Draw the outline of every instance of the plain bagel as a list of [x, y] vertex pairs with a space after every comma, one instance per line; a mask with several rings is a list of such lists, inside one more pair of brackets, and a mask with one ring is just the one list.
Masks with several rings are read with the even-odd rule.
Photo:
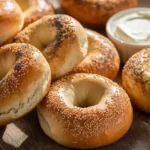
[[124, 67], [122, 74], [122, 83], [125, 90], [126, 90], [128, 94], [131, 98], [132, 102], [136, 107], [145, 112], [150, 113], [150, 48], [146, 49], [145, 49], [133, 55], [128, 61]]
[[46, 97], [38, 106], [38, 113], [40, 124], [42, 128], [47, 135], [58, 143], [65, 146], [72, 148], [78, 148], [82, 149], [93, 148], [110, 144], [116, 141], [122, 137], [128, 130], [131, 125], [133, 117], [133, 113], [132, 108], [129, 97], [126, 93], [122, 88], [112, 81], [104, 77], [98, 75], [88, 74], [76, 74], [67, 76], [57, 81], [52, 84], [48, 93]]
[[0, 126], [4, 125], [13, 121], [21, 117], [36, 107], [36, 106], [43, 98], [47, 93], [50, 85], [51, 76], [50, 75], [50, 68], [46, 60], [40, 51], [38, 50], [34, 47], [30, 45], [26, 44], [17, 44], [13, 43], [15, 44], [9, 44], [4, 46], [0, 48]]
[[104, 26], [110, 17], [116, 13], [120, 11], [125, 9], [137, 7], [138, 3], [138, 1], [136, 0], [59, 0], [60, 3], [65, 12], [83, 23], [99, 26]]
[[24, 20], [21, 9], [20, 8], [18, 4], [13, 0], [1, 0], [0, 3], [0, 45], [4, 44], [5, 42], [11, 38], [21, 30], [23, 26]]
[[53, 15], [55, 13], [54, 10], [53, 5], [47, 0], [16, 0], [16, 1], [20, 6], [23, 12], [24, 18], [24, 27], [33, 22], [37, 20], [46, 15]]
[[118, 73], [120, 66], [120, 60], [119, 55], [115, 47], [110, 40], [96, 32], [88, 29], [85, 29], [88, 39], [88, 49], [87, 56], [73, 69], [71, 73], [89, 73], [98, 74], [106, 77], [112, 79], [114, 79]]
[[43, 54], [49, 63], [51, 68], [52, 74], [52, 79], [54, 80], [61, 77], [65, 75], [69, 72], [86, 56], [87, 52], [88, 42], [86, 33], [84, 29], [79, 22], [74, 19], [73, 18], [66, 15], [54, 15], [50, 16], [46, 16], [28, 26], [23, 30], [15, 37], [14, 41], [18, 43], [28, 43], [33, 45], [39, 49]]

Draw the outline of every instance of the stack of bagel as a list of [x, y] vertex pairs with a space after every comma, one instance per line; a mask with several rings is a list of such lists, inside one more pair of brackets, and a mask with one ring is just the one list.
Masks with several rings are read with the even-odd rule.
[[[133, 0], [129, 2], [129, 0], [107, 0], [110, 7], [101, 1], [95, 0], [80, 0], [80, 2], [73, 0], [60, 0], [60, 3], [69, 15], [59, 14], [55, 14], [54, 7], [46, 0], [27, 0], [26, 3], [22, 0], [1, 0], [0, 5], [0, 58], [0, 127], [18, 119], [26, 114], [36, 107], [41, 127], [45, 133], [47, 135], [58, 143], [71, 148], [78, 148], [82, 149], [93, 148], [110, 144], [120, 139], [128, 130], [132, 124], [133, 116], [133, 111], [129, 96], [134, 99], [133, 102], [137, 107], [147, 112], [150, 112], [148, 99], [150, 96], [150, 79], [148, 71], [149, 67], [148, 65], [150, 53], [150, 50], [144, 50], [134, 56], [128, 61], [123, 70], [123, 88], [113, 81], [117, 75], [120, 68], [120, 59], [116, 48], [110, 40], [97, 32], [83, 27], [79, 21], [95, 25], [104, 25], [110, 16], [117, 12], [116, 7], [121, 6], [119, 10], [137, 6], [137, 1]], [[85, 14], [89, 9], [95, 9], [90, 15], [84, 18]], [[75, 9], [79, 8], [83, 6], [83, 13]], [[138, 98], [144, 93], [143, 100]], [[111, 11], [106, 14], [106, 11], [112, 7]], [[134, 86], [137, 81], [137, 86]], [[142, 66], [145, 66], [143, 70]]]

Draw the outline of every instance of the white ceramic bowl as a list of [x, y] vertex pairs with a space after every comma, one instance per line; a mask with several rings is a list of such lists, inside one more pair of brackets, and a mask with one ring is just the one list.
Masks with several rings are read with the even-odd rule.
[[139, 44], [133, 44], [125, 42], [117, 38], [114, 34], [112, 28], [115, 21], [117, 21], [117, 20], [125, 15], [139, 11], [149, 10], [150, 12], [150, 8], [140, 7], [138, 8], [128, 9], [120, 12], [112, 16], [108, 21], [106, 26], [106, 30], [107, 34], [110, 39], [116, 46], [120, 55], [121, 61], [123, 63], [125, 63], [132, 55], [141, 50], [145, 48], [150, 48], [150, 44], [143, 44], [137, 45]]

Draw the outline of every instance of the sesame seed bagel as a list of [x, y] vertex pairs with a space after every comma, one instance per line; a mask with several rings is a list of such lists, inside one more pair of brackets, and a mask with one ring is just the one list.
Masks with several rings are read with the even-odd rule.
[[65, 75], [72, 70], [75, 66], [76, 65], [81, 62], [82, 59], [86, 56], [87, 52], [88, 42], [86, 33], [83, 27], [74, 19], [73, 18], [66, 15], [53, 15], [51, 16], [46, 16], [35, 22], [31, 24], [22, 31], [16, 36], [14, 41], [18, 43], [28, 43], [33, 45], [39, 49], [43, 54], [49, 63], [51, 68], [52, 74], [52, 80], [55, 80]]
[[133, 117], [133, 113], [132, 108], [129, 97], [126, 93], [122, 88], [112, 81], [104, 77], [98, 75], [90, 74], [76, 74], [67, 76], [57, 81], [52, 84], [48, 93], [46, 97], [38, 106], [38, 115], [40, 124], [43, 130], [47, 135], [58, 143], [67, 147], [84, 149], [93, 148], [110, 144], [116, 141], [122, 137], [128, 130], [131, 125]]
[[120, 60], [119, 55], [115, 47], [110, 40], [103, 36], [98, 33], [88, 29], [85, 29], [87, 34], [88, 40], [88, 50], [87, 55], [72, 71], [72, 73], [89, 73], [98, 74], [104, 76], [108, 78], [113, 79], [115, 78], [119, 70], [120, 66]]
[[24, 20], [21, 9], [20, 8], [18, 4], [13, 0], [1, 0], [0, 3], [0, 45], [1, 45], [9, 39], [11, 38], [21, 30], [23, 26]]
[[104, 26], [110, 17], [116, 13], [117, 13], [120, 11], [125, 9], [137, 7], [138, 3], [138, 0], [59, 0], [61, 6], [66, 13], [72, 16], [81, 22], [84, 23], [97, 26]]
[[20, 6], [23, 12], [24, 16], [24, 27], [33, 22], [37, 20], [46, 15], [53, 15], [55, 13], [54, 10], [53, 5], [47, 0], [25, 0], [27, 1], [23, 0], [16, 0], [16, 1]]
[[41, 101], [48, 91], [50, 84], [51, 77], [50, 74], [50, 68], [46, 60], [39, 50], [32, 46], [27, 44], [17, 44], [13, 43], [15, 44], [9, 44], [4, 46], [0, 48], [0, 103], [0, 126], [4, 125], [17, 119], [24, 115], [36, 107], [37, 104]]
[[150, 113], [150, 48], [146, 49], [145, 49], [133, 55], [128, 61], [124, 67], [122, 74], [122, 83], [125, 90], [126, 90], [128, 94], [131, 98], [132, 102], [136, 107], [145, 112]]

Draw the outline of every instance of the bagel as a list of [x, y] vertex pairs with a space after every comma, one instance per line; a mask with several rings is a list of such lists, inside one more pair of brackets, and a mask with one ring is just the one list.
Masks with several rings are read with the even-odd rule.
[[54, 12], [54, 8], [52, 4], [47, 0], [25, 0], [27, 1], [23, 0], [16, 0], [16, 1], [20, 6], [23, 12], [24, 16], [24, 27], [25, 27], [29, 24], [37, 20], [46, 15], [52, 15], [56, 12]]
[[117, 13], [120, 11], [125, 9], [137, 7], [138, 3], [138, 1], [136, 0], [59, 0], [61, 6], [65, 12], [78, 20], [83, 23], [98, 26], [104, 26], [110, 17], [116, 13]]
[[27, 44], [19, 44], [12, 43], [14, 44], [9, 44], [4, 46], [0, 48], [0, 126], [6, 125], [6, 124], [11, 122], [19, 118], [27, 113], [37, 106], [37, 104], [41, 101], [48, 91], [50, 84], [51, 77], [50, 74], [50, 68], [46, 60], [39, 50], [32, 46]]
[[20, 8], [18, 4], [13, 0], [1, 0], [0, 5], [0, 46], [9, 39], [13, 37], [15, 34], [21, 30], [23, 26], [24, 20], [21, 9]]
[[67, 76], [57, 81], [52, 84], [48, 93], [46, 97], [38, 106], [37, 110], [40, 124], [45, 134], [58, 143], [67, 147], [84, 149], [93, 148], [110, 144], [116, 141], [122, 137], [128, 130], [131, 125], [133, 117], [133, 112], [129, 97], [123, 89], [115, 83], [108, 79], [99, 75], [89, 74], [81, 74], [76, 74]]
[[53, 15], [51, 16], [46, 16], [35, 22], [31, 24], [22, 31], [14, 38], [14, 42], [19, 43], [28, 43], [33, 45], [39, 49], [43, 54], [49, 63], [51, 68], [52, 74], [52, 80], [55, 80], [65, 75], [72, 70], [75, 66], [77, 64], [86, 56], [87, 52], [88, 42], [86, 33], [83, 27], [74, 19], [73, 18], [66, 15]]
[[72, 73], [89, 73], [98, 74], [104, 76], [108, 78], [113, 79], [115, 78], [119, 70], [120, 66], [120, 60], [119, 55], [115, 47], [112, 43], [112, 42], [107, 39], [107, 38], [103, 36], [98, 33], [88, 29], [85, 29], [87, 34], [88, 40], [88, 50], [87, 55], [72, 71]]
[[128, 61], [124, 67], [123, 71], [122, 72], [122, 84], [124, 88], [127, 92], [128, 94], [131, 98], [133, 105], [145, 112], [150, 113], [150, 72], [149, 74], [150, 70], [150, 48], [146, 49], [145, 49], [133, 55]]

